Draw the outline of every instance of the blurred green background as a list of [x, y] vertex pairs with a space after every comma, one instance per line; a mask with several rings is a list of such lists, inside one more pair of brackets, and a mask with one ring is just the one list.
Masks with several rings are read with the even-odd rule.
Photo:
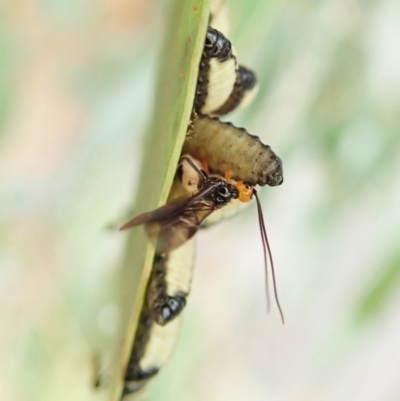
[[[272, 146], [284, 161], [285, 184], [262, 191], [264, 212], [277, 272], [278, 288], [287, 323], [282, 327], [276, 309], [266, 315], [262, 250], [254, 204], [235, 218], [199, 233], [195, 274], [176, 353], [149, 390], [149, 401], [261, 400], [288, 401], [338, 400], [391, 401], [400, 400], [400, 331], [398, 305], [400, 298], [400, 2], [392, 0], [245, 1], [229, 0], [232, 37], [241, 62], [257, 70], [261, 92], [249, 110], [225, 119], [243, 126]], [[10, 401], [94, 400], [105, 396], [91, 389], [94, 357], [107, 354], [114, 342], [119, 322], [119, 275], [125, 235], [106, 228], [125, 214], [137, 186], [145, 130], [149, 122], [153, 98], [157, 58], [162, 40], [166, 4], [161, 1], [128, 0], [68, 1], [51, 0], [15, 2], [5, 0], [0, 4], [0, 265], [0, 399]]]

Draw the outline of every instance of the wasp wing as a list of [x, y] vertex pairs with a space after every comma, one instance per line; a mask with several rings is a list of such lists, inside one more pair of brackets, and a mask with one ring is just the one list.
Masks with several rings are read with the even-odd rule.
[[145, 229], [148, 236], [156, 245], [156, 252], [160, 254], [169, 252], [179, 247], [195, 235], [202, 221], [215, 210], [215, 206], [212, 203], [201, 200], [198, 203], [193, 205], [178, 216], [162, 222], [154, 222], [145, 224]]
[[194, 236], [203, 220], [217, 208], [212, 202], [203, 198], [217, 186], [214, 184], [204, 188], [196, 194], [191, 196], [185, 196], [177, 198], [163, 206], [150, 212], [144, 213], [132, 219], [119, 229], [122, 230], [144, 224], [147, 235], [156, 245], [156, 253], [165, 253], [175, 249]]
[[129, 221], [120, 228], [120, 231], [128, 229], [137, 226], [149, 223], [167, 221], [175, 217], [178, 217], [184, 210], [189, 201], [193, 198], [189, 196], [181, 196], [166, 204], [152, 211], [141, 214], [135, 217]]

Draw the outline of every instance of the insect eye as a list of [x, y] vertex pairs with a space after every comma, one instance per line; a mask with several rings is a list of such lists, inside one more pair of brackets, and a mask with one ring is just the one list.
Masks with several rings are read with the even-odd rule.
[[230, 193], [227, 187], [223, 186], [224, 187], [219, 188], [218, 193], [221, 197], [225, 198], [229, 197]]
[[216, 189], [216, 190], [213, 196], [213, 201], [217, 204], [225, 204], [230, 201], [233, 197], [233, 195], [229, 188], [225, 185], [223, 185]]

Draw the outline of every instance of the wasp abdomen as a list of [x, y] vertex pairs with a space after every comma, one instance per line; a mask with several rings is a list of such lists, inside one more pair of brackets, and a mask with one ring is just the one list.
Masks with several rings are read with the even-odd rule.
[[233, 179], [247, 182], [252, 185], [266, 185], [273, 186], [280, 185], [283, 181], [282, 163], [279, 157], [271, 150], [270, 146], [263, 144], [258, 137], [250, 134], [244, 128], [238, 128], [229, 123], [222, 122], [217, 118], [212, 118], [205, 116], [200, 116], [194, 122], [194, 132], [186, 138], [183, 148], [183, 153], [187, 153], [197, 159], [206, 161], [210, 170], [219, 174], [224, 175], [227, 170], [233, 170]]

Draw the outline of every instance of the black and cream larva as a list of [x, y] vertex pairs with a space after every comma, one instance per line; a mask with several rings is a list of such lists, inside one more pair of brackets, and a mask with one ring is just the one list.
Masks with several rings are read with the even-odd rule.
[[222, 115], [246, 106], [254, 97], [258, 90], [257, 80], [254, 72], [243, 66], [238, 65], [235, 53], [231, 42], [219, 31], [209, 26], [207, 33], [205, 44], [200, 64], [199, 71], [194, 108], [198, 113], [208, 115]]
[[237, 70], [235, 83], [229, 97], [222, 106], [210, 114], [215, 115], [222, 115], [227, 114], [233, 111], [238, 111], [246, 107], [255, 97], [258, 91], [258, 84], [257, 79], [253, 71], [241, 65], [239, 65]]
[[124, 382], [123, 399], [127, 398], [129, 394], [137, 392], [155, 375], [168, 359], [176, 340], [180, 322], [179, 316], [166, 325], [160, 325], [156, 322], [151, 307], [154, 295], [151, 287], [160, 285], [162, 281], [167, 282], [171, 291], [175, 290], [188, 292], [190, 285], [194, 254], [194, 239], [188, 241], [176, 250], [164, 255], [155, 255], [153, 263], [153, 268], [146, 292], [145, 300], [141, 313], [130, 358], [125, 373]]

